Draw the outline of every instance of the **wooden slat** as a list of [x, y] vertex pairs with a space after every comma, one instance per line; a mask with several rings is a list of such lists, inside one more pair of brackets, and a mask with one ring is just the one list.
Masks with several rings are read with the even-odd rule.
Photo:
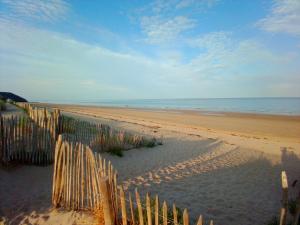
[[140, 196], [137, 190], [138, 189], [135, 189], [136, 201], [138, 208], [139, 221], [139, 225], [144, 225], [143, 212], [141, 204]]
[[131, 193], [129, 193], [129, 202], [130, 206], [131, 218], [132, 225], [135, 225], [135, 221], [134, 210], [132, 200]]
[[189, 225], [189, 217], [187, 209], [184, 209], [183, 216], [183, 225]]
[[282, 171], [281, 177], [282, 183], [282, 205], [280, 213], [280, 225], [286, 225], [287, 216], [288, 210], [287, 212], [288, 206], [288, 185], [287, 176], [285, 171]]
[[107, 176], [106, 178], [101, 178], [100, 181], [100, 187], [101, 193], [103, 197], [103, 211], [104, 215], [105, 225], [113, 225], [114, 223], [114, 219], [112, 206], [111, 195], [109, 192], [110, 191], [109, 184]]
[[197, 222], [197, 225], [203, 225], [203, 220], [202, 215], [200, 215]]
[[159, 200], [158, 195], [156, 195], [155, 200], [155, 225], [159, 225]]
[[151, 202], [149, 194], [147, 192], [146, 197], [146, 203], [147, 217], [148, 225], [152, 225], [152, 221], [151, 208]]
[[127, 218], [126, 207], [125, 196], [122, 186], [120, 186], [120, 199], [121, 207], [122, 219], [122, 223], [123, 225], [127, 225]]
[[174, 225], [178, 225], [178, 216], [176, 206], [174, 202], [173, 207], [173, 215]]
[[167, 225], [168, 221], [168, 217], [166, 216], [168, 216], [167, 212], [168, 208], [167, 210], [167, 204], [165, 200], [163, 203], [162, 211], [163, 219], [163, 225]]

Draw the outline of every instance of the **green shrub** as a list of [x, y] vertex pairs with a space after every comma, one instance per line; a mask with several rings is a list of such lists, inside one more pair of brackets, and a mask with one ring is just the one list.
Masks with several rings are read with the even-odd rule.
[[156, 140], [154, 137], [153, 139], [147, 140], [146, 141], [145, 145], [147, 148], [151, 148], [156, 146]]
[[118, 157], [123, 157], [123, 149], [119, 146], [113, 146], [115, 147], [110, 147], [108, 150], [109, 153], [113, 155], [120, 156]]

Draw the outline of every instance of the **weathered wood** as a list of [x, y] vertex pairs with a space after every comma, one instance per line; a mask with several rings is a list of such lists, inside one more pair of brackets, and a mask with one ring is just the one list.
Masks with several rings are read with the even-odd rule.
[[203, 220], [202, 215], [200, 215], [197, 222], [197, 225], [203, 225]]
[[178, 215], [175, 203], [173, 205], [173, 215], [174, 225], [178, 225]]
[[280, 213], [280, 225], [286, 225], [287, 216], [288, 210], [287, 212], [288, 206], [288, 183], [286, 173], [285, 171], [282, 171], [281, 177], [282, 183], [282, 205]]
[[80, 187], [81, 187], [80, 181], [82, 180], [80, 180], [81, 176], [80, 178], [81, 164], [81, 145], [80, 143], [77, 147], [77, 167], [76, 165], [77, 169], [77, 202], [76, 200], [77, 204], [77, 205], [76, 209], [80, 209], [80, 195], [81, 191]]
[[152, 225], [152, 219], [151, 210], [151, 206], [150, 197], [148, 193], [146, 195], [146, 203], [147, 217], [148, 225]]
[[112, 204], [111, 197], [111, 193], [109, 193], [110, 189], [109, 186], [108, 177], [106, 177], [100, 179], [100, 187], [102, 199], [103, 205], [103, 211], [104, 215], [105, 225], [112, 225], [114, 224], [114, 220]]
[[183, 225], [189, 225], [189, 215], [187, 209], [184, 209], [183, 216]]
[[163, 219], [163, 225], [167, 225], [168, 221], [168, 216], [167, 212], [168, 208], [167, 210], [167, 204], [165, 200], [163, 203], [162, 211]]
[[54, 169], [53, 176], [53, 180], [52, 197], [52, 201], [55, 207], [57, 206], [57, 196], [58, 186], [60, 182], [61, 178], [61, 174], [60, 167], [61, 159], [60, 161], [61, 151], [62, 139], [61, 135], [60, 135], [56, 144], [55, 151]]
[[84, 149], [82, 145], [81, 146], [81, 208], [84, 209], [84, 204], [85, 188], [85, 174], [84, 167], [85, 169], [84, 158]]
[[136, 201], [138, 208], [139, 221], [139, 225], [144, 225], [143, 212], [141, 202], [139, 193], [138, 193], [137, 189], [135, 189]]
[[115, 212], [117, 216], [118, 214], [118, 206], [117, 208], [118, 204], [118, 200], [117, 187], [117, 172], [114, 172], [114, 178], [113, 182], [114, 192], [114, 201], [115, 201], [114, 203], [116, 207], [115, 208]]
[[129, 202], [130, 206], [131, 218], [132, 225], [135, 225], [135, 221], [134, 210], [132, 200], [131, 193], [129, 193]]
[[64, 204], [65, 196], [66, 177], [66, 143], [64, 142], [62, 143], [61, 152], [61, 178], [59, 184], [58, 182], [59, 188], [57, 201], [57, 205], [62, 199], [62, 204]]
[[120, 186], [120, 199], [121, 207], [122, 219], [122, 223], [123, 225], [127, 225], [127, 218], [126, 207], [125, 196], [122, 186]]
[[86, 159], [86, 169], [87, 185], [86, 189], [87, 191], [87, 196], [86, 196], [88, 204], [88, 208], [92, 209], [92, 201], [91, 196], [90, 181], [90, 170], [89, 155], [88, 155], [86, 150], [87, 150], [86, 146], [85, 145]]
[[159, 225], [159, 200], [158, 195], [156, 195], [155, 200], [155, 225]]

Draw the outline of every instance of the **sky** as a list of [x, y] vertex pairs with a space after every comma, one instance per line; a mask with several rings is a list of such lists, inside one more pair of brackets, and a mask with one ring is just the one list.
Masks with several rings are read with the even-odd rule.
[[105, 1], [65, 0], [0, 0], [0, 91], [9, 91], [20, 95], [31, 101], [48, 101], [52, 102], [69, 101], [95, 101], [119, 99], [195, 98], [266, 97], [300, 97], [300, 0], [256, 0], [248, 1], [226, 0], [158, 0], [154, 1], [128, 0]]

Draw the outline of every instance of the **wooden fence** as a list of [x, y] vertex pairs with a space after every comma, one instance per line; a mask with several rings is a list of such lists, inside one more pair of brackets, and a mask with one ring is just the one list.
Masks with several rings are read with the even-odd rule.
[[[151, 225], [161, 225], [159, 224], [168, 225], [172, 224], [177, 225], [190, 225], [190, 219], [189, 214], [187, 208], [182, 211], [176, 207], [175, 202], [169, 209], [166, 201], [160, 202], [157, 194], [153, 199], [150, 196], [148, 192], [145, 196], [145, 198], [142, 198], [136, 188], [135, 193], [135, 199], [133, 199], [131, 193], [126, 194], [122, 187], [119, 185], [119, 196], [118, 194], [120, 200], [118, 205], [118, 209], [115, 213], [117, 218], [121, 218], [118, 224], [128, 225], [128, 224]], [[204, 225], [204, 220], [202, 215], [200, 215], [197, 221], [197, 225]], [[105, 224], [107, 225], [108, 216], [104, 214]], [[208, 221], [210, 225], [214, 225], [213, 220]]]
[[46, 127], [50, 127], [50, 122], [43, 124], [43, 127], [39, 126], [27, 117], [5, 117], [0, 116], [0, 160], [1, 164], [6, 165], [12, 162], [16, 162], [32, 164], [39, 165], [47, 165], [53, 162], [53, 157], [55, 144], [55, 140], [52, 136], [48, 129], [43, 128]]
[[39, 108], [32, 105], [28, 103], [16, 103], [16, 105], [24, 109], [25, 111], [31, 119], [41, 127], [45, 128], [46, 129], [51, 133], [52, 137], [56, 140], [58, 136], [62, 131], [62, 123], [61, 118], [62, 120], [61, 114], [59, 109], [55, 109], [51, 112], [45, 108]]
[[[54, 207], [61, 207], [74, 210], [90, 210], [94, 211], [101, 210], [104, 216], [105, 225], [121, 224], [125, 225], [129, 224], [152, 225], [156, 225], [161, 224], [165, 225], [172, 224], [177, 225], [181, 224], [185, 225], [189, 225], [189, 215], [187, 209], [182, 212], [173, 204], [171, 209], [169, 209], [165, 200], [160, 208], [160, 202], [157, 194], [153, 200], [148, 193], [143, 199], [137, 190], [135, 190], [135, 199], [133, 199], [131, 193], [126, 193], [121, 186], [117, 186], [117, 173], [110, 162], [106, 162], [99, 153], [95, 153], [87, 146], [80, 143], [69, 143], [60, 135], [56, 144], [55, 153], [54, 171], [53, 176], [52, 203]], [[201, 215], [198, 220], [197, 225], [203, 225], [203, 218]], [[210, 221], [210, 225], [213, 225], [213, 221]]]
[[[53, 179], [52, 202], [55, 207], [62, 207], [75, 210], [81, 209], [96, 210], [102, 206], [101, 202], [100, 181], [103, 177], [108, 177], [109, 185], [109, 190], [111, 194], [110, 198], [115, 199], [115, 193], [117, 190], [117, 174], [110, 162], [106, 162], [106, 160], [101, 157], [99, 153], [93, 153], [89, 147], [80, 143], [70, 143], [64, 140], [62, 135], [60, 135], [56, 144]], [[115, 204], [113, 206], [115, 209]]]
[[153, 147], [157, 145], [162, 143], [162, 142], [153, 137], [149, 138], [138, 134], [134, 134], [121, 130], [114, 129], [107, 125], [103, 124], [97, 124], [75, 119], [71, 117], [66, 116], [62, 116], [58, 109], [54, 109], [52, 113], [45, 108], [39, 108], [33, 104], [25, 103], [17, 103], [17, 105], [25, 110], [31, 119], [37, 123], [40, 126], [44, 127], [44, 124], [50, 121], [50, 126], [46, 128], [48, 129], [55, 140], [57, 140], [58, 135], [64, 133], [66, 138], [70, 141], [75, 142], [80, 142], [89, 146], [93, 151], [100, 152], [104, 152], [118, 149], [119, 150], [128, 150], [133, 148], [148, 147]]

